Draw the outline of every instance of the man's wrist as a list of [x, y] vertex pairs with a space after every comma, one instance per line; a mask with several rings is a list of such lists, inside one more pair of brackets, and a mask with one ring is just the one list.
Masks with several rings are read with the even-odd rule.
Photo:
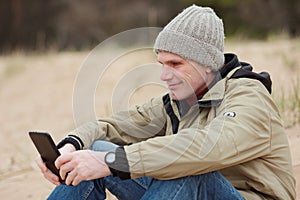
[[67, 144], [71, 144], [76, 148], [74, 149], [79, 150], [83, 149], [83, 143], [79, 137], [73, 135], [69, 135], [69, 136], [65, 138], [57, 144], [57, 148], [61, 148], [65, 145]]
[[122, 180], [129, 179], [130, 179], [129, 165], [128, 162], [125, 151], [123, 147], [119, 147], [114, 151], [108, 152], [105, 157], [105, 162], [109, 168], [113, 176], [117, 176], [121, 178]]
[[76, 151], [76, 149], [74, 145], [70, 143], [65, 144], [62, 148], [63, 148], [68, 151], [71, 152]]

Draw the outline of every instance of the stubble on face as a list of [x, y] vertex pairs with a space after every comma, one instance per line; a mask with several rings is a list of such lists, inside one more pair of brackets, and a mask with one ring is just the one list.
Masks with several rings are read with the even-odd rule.
[[192, 99], [197, 99], [198, 92], [206, 88], [207, 88], [207, 81], [211, 71], [210, 69], [194, 61], [188, 60], [178, 55], [168, 52], [163, 51], [158, 53], [158, 61], [163, 65], [162, 68], [161, 80], [165, 81], [169, 88], [171, 97], [175, 100]]

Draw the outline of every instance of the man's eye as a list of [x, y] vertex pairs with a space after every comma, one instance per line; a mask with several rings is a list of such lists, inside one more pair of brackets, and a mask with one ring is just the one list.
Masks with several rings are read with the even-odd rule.
[[172, 62], [172, 65], [175, 66], [182, 64], [179, 62]]

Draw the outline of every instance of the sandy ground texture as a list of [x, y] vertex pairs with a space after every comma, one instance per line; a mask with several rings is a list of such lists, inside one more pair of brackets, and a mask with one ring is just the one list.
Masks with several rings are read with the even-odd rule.
[[[0, 153], [0, 199], [18, 200], [23, 199], [44, 199], [54, 187], [44, 179], [34, 163], [37, 153], [28, 136], [28, 131], [33, 130], [50, 131], [55, 141], [59, 141], [68, 131], [73, 130], [76, 126], [73, 119], [73, 87], [78, 73], [86, 61], [89, 52], [71, 53], [67, 52], [55, 53], [32, 54], [17, 53], [6, 56], [0, 56]], [[252, 63], [257, 71], [265, 70], [270, 72], [274, 83], [273, 88], [275, 94], [287, 93], [292, 90], [294, 81], [300, 74], [298, 59], [300, 55], [300, 41], [280, 40], [279, 41], [259, 42], [254, 41], [242, 42], [228, 42], [226, 52], [237, 52], [242, 60]], [[121, 57], [113, 62], [111, 67], [107, 70], [105, 76], [101, 76], [98, 86], [95, 90], [95, 112], [97, 116], [109, 115], [114, 108], [111, 101], [116, 84], [130, 69], [127, 65], [140, 65], [154, 61], [154, 56], [142, 51], [129, 55], [125, 58]], [[294, 171], [296, 180], [300, 182], [300, 126], [289, 122], [286, 131], [291, 147]], [[137, 88], [128, 100], [128, 104], [139, 103], [152, 96], [164, 92], [165, 88], [157, 84]], [[300, 186], [297, 184], [297, 193], [300, 198]], [[282, 98], [287, 101], [291, 100]]]

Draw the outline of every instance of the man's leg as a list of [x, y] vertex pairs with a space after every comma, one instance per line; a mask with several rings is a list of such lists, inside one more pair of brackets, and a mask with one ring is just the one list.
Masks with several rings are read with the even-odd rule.
[[[121, 180], [117, 177], [108, 176], [108, 177], [90, 181], [85, 181], [76, 186], [72, 186], [62, 185], [55, 188], [48, 198], [48, 200], [71, 200], [69, 199], [76, 200], [102, 200], [106, 199], [106, 194], [105, 189], [107, 189], [120, 200], [137, 200], [141, 199], [145, 192], [145, 187], [132, 180]], [[144, 178], [147, 179], [147, 177]], [[143, 180], [140, 181], [143, 182]]]
[[78, 199], [82, 200], [87, 199], [99, 199], [101, 200], [106, 198], [105, 189], [106, 188], [120, 200], [139, 200], [137, 199], [148, 200], [156, 199], [165, 200], [180, 200], [184, 199], [195, 200], [201, 199], [202, 200], [240, 200], [244, 199], [236, 189], [218, 172], [211, 172], [203, 175], [191, 176], [170, 180], [161, 180], [153, 179], [149, 177], [145, 177], [134, 180], [127, 180], [123, 181], [116, 177], [111, 177], [111, 176], [93, 181], [87, 181], [80, 183], [77, 187], [64, 185], [56, 188], [50, 196], [49, 199], [58, 199], [63, 200], [74, 199], [74, 200]]
[[97, 190], [95, 187], [94, 181], [84, 181], [79, 184], [80, 185], [75, 186], [71, 186], [65, 185], [57, 186], [52, 192], [47, 199], [50, 200], [70, 200], [70, 199], [74, 200], [78, 200], [97, 199], [104, 200], [106, 197], [105, 190]]
[[[106, 194], [105, 189], [107, 189], [119, 199], [126, 199], [130, 200], [141, 199], [145, 191], [145, 185], [148, 185], [148, 181], [152, 179], [145, 177], [141, 178], [137, 180], [138, 182], [131, 180], [122, 180], [117, 177], [107, 176], [107, 177], [95, 180], [89, 181], [85, 181], [76, 186], [72, 186], [62, 185], [55, 188], [48, 198], [50, 200], [54, 199], [65, 200], [70, 200], [68, 199], [77, 200], [88, 200], [97, 199], [101, 200], [106, 198]], [[109, 142], [99, 140], [93, 143], [91, 149], [95, 151], [109, 151], [114, 149], [118, 146]]]
[[170, 180], [161, 180], [153, 179], [146, 191], [142, 199], [143, 200], [157, 199], [164, 200], [180, 200], [184, 199], [195, 200], [201, 199], [202, 200], [242, 200], [244, 199], [241, 195], [223, 176], [220, 172], [217, 171], [201, 175], [191, 176]]
[[[105, 199], [106, 195], [105, 190], [106, 188], [120, 200], [133, 200], [137, 199], [150, 200], [154, 199], [167, 200], [180, 200], [184, 199], [195, 200], [201, 199], [202, 200], [216, 200], [220, 199], [225, 200], [244, 199], [236, 189], [222, 176], [220, 172], [211, 172], [203, 175], [191, 176], [170, 180], [159, 180], [148, 177], [144, 177], [133, 180], [121, 180], [117, 177], [110, 176], [92, 181], [86, 181], [81, 183], [77, 186], [69, 186], [63, 185], [56, 188], [49, 197], [49, 199], [58, 199], [62, 200], [66, 199], [78, 199], [82, 200], [87, 199]], [[90, 149], [98, 151], [107, 151], [112, 150], [118, 146], [111, 143], [103, 141], [96, 141]]]

